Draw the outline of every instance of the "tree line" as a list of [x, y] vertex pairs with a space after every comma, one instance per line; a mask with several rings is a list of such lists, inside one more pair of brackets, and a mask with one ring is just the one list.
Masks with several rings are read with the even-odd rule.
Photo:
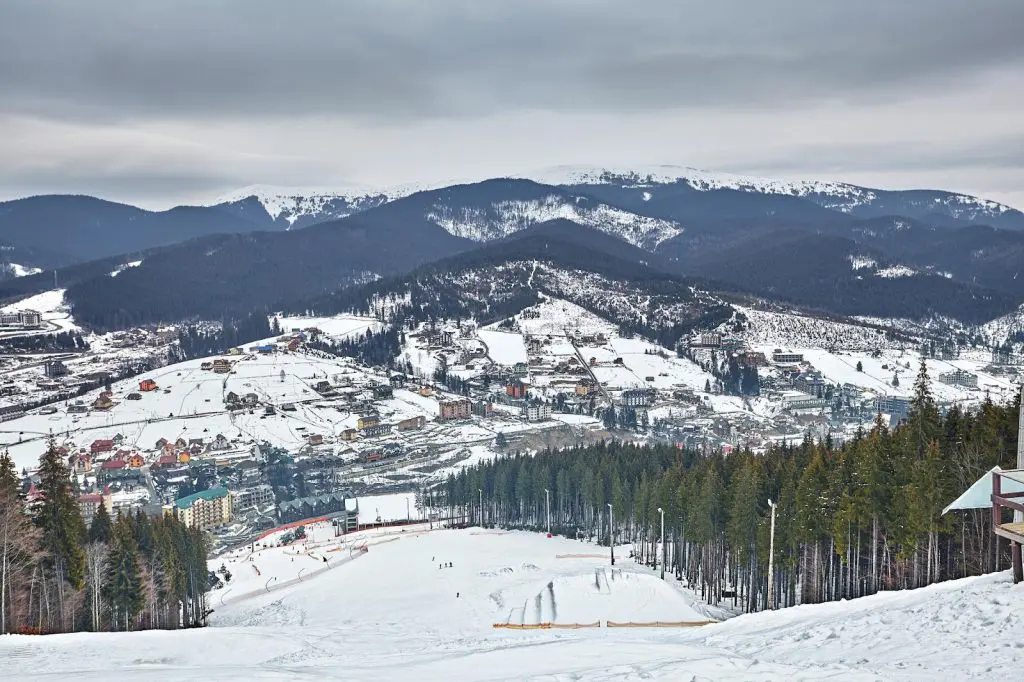
[[22, 494], [22, 484], [7, 453], [0, 455], [0, 633], [46, 634], [50, 633], [194, 627], [204, 624], [207, 613], [206, 596], [209, 586], [206, 537], [200, 530], [188, 528], [173, 516], [150, 518], [142, 513], [112, 518], [101, 503], [87, 528], [74, 495], [75, 487], [61, 453], [52, 443], [41, 457], [37, 487], [41, 499], [27, 506]]
[[90, 349], [89, 343], [77, 332], [66, 331], [53, 334], [43, 334], [28, 336], [13, 337], [0, 340], [0, 353], [34, 353], [57, 352], [80, 352]]
[[[830, 440], [773, 446], [760, 456], [744, 450], [728, 454], [681, 450], [670, 444], [644, 446], [612, 442], [528, 456], [518, 455], [474, 466], [448, 478], [442, 488], [451, 514], [466, 514], [472, 523], [538, 530], [546, 527], [546, 489], [550, 490], [551, 531], [608, 544], [610, 532], [618, 543], [632, 543], [635, 560], [650, 565], [667, 563], [668, 570], [714, 605], [728, 599], [749, 612], [767, 607], [770, 500], [777, 504], [774, 546], [774, 593], [777, 606], [852, 598], [890, 589], [904, 589], [1008, 567], [1010, 549], [993, 534], [990, 509], [941, 513], [944, 507], [995, 465], [1012, 468], [1015, 460], [1019, 399], [1004, 407], [987, 402], [970, 414], [953, 405], [943, 416], [932, 398], [926, 367], [921, 363], [909, 420], [890, 430], [879, 415], [872, 427], [840, 445]], [[665, 544], [660, 543], [660, 508], [664, 510]], [[608, 503], [612, 505], [613, 526], [609, 527]]]

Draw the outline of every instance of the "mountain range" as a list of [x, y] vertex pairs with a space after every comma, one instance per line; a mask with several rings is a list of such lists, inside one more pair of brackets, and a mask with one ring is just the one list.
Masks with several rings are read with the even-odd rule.
[[501, 178], [442, 187], [316, 192], [247, 189], [209, 205], [153, 211], [81, 196], [38, 196], [0, 204], [0, 256], [10, 279], [0, 284], [0, 299], [12, 299], [52, 287], [55, 273], [81, 321], [104, 328], [144, 323], [239, 315], [251, 310], [298, 306], [377, 280], [387, 281], [463, 253], [496, 265], [522, 261], [524, 245], [551, 239], [547, 262], [563, 269], [584, 265], [570, 251], [585, 249], [606, 267], [644, 269], [702, 284], [701, 290], [753, 295], [834, 314], [916, 318], [944, 316], [975, 324], [1003, 315], [1024, 302], [1024, 278], [1018, 278], [1019, 263], [1024, 262], [1024, 213], [985, 199], [934, 190], [887, 191], [829, 182], [788, 182], [711, 173], [673, 166], [628, 170], [555, 168], [523, 178]]

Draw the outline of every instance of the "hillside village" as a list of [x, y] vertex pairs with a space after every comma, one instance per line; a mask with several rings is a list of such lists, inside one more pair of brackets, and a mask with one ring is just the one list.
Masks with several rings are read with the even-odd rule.
[[397, 371], [333, 354], [318, 341], [358, 340], [382, 329], [379, 322], [366, 317], [280, 318], [281, 335], [247, 344], [215, 356], [166, 365], [176, 329], [142, 329], [90, 337], [88, 350], [5, 359], [3, 443], [26, 478], [28, 500], [33, 499], [33, 468], [51, 438], [75, 475], [81, 508], [87, 521], [101, 504], [110, 512], [140, 510], [173, 513], [215, 533], [220, 547], [232, 546], [280, 523], [344, 512], [347, 499], [366, 494], [423, 490], [461, 468], [509, 452], [590, 442], [606, 438], [669, 442], [706, 451], [761, 450], [773, 443], [829, 438], [840, 443], [881, 415], [892, 424], [907, 417], [911, 379], [925, 357], [940, 405], [970, 406], [1009, 398], [1022, 368], [995, 353], [935, 342], [875, 326], [744, 308], [719, 328], [683, 339], [673, 351], [633, 336], [571, 302], [548, 298], [508, 319], [481, 327], [471, 320], [435, 321], [404, 330]]

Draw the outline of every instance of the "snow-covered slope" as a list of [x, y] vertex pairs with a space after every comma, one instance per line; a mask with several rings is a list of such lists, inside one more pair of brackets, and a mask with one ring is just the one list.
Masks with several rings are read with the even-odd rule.
[[475, 205], [455, 207], [440, 201], [435, 203], [425, 217], [454, 235], [481, 242], [502, 238], [533, 225], [552, 220], [565, 219], [611, 234], [642, 248], [653, 248], [662, 242], [681, 233], [684, 229], [675, 222], [643, 216], [582, 197], [571, 197], [561, 193], [552, 192], [540, 197], [510, 199]]
[[22, 277], [37, 274], [43, 271], [42, 269], [35, 267], [25, 266], [15, 263], [5, 263], [0, 266], [3, 270], [3, 273], [9, 277]]
[[298, 228], [314, 223], [343, 218], [355, 213], [381, 205], [404, 194], [396, 191], [393, 195], [383, 190], [368, 189], [334, 190], [325, 190], [290, 188], [280, 188], [258, 185], [244, 188], [215, 200], [211, 205], [234, 211], [258, 222], [265, 218], [256, 214], [260, 206], [272, 223], [279, 224], [286, 229]]
[[[306, 579], [249, 599], [221, 604], [219, 592], [212, 593], [213, 626], [202, 630], [0, 637], [3, 675], [12, 679], [144, 680], [327, 679], [362, 680], [716, 680], [915, 680], [1016, 679], [1024, 656], [1014, 639], [1024, 620], [1024, 586], [1012, 586], [1005, 574], [949, 582], [915, 591], [886, 593], [846, 602], [804, 606], [737, 617], [723, 623], [691, 628], [612, 628], [513, 630], [492, 627], [496, 623], [631, 621], [697, 621], [718, 615], [701, 606], [695, 595], [626, 559], [610, 569], [604, 547], [536, 534], [473, 530], [425, 532], [413, 530], [367, 543], [368, 551], [349, 561], [347, 550], [329, 555], [335, 567], [307, 577], [324, 562], [300, 552], [280, 566], [293, 577], [308, 565]], [[242, 560], [231, 570], [236, 574], [253, 569]]]

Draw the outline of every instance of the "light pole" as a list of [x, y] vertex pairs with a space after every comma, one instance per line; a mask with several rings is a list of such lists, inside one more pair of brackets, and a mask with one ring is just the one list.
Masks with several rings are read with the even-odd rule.
[[[667, 561], [667, 549], [665, 543], [664, 520], [664, 510], [660, 507], [656, 510], [660, 513], [661, 533], [661, 537], [662, 553], [663, 553], [660, 577], [663, 581], [665, 574], [665, 565]], [[657, 564], [657, 559], [655, 554], [655, 560]]]
[[613, 567], [615, 562], [614, 553], [614, 538], [613, 507], [611, 503], [606, 503], [609, 511], [609, 534], [610, 556], [611, 564]]
[[551, 530], [550, 507], [550, 490], [545, 487], [546, 499], [546, 509], [547, 529], [547, 533], [548, 537], [551, 537]]
[[769, 550], [768, 573], [767, 608], [774, 609], [774, 580], [773, 575], [774, 553], [774, 539], [776, 510], [777, 504], [769, 499], [768, 503], [771, 509], [770, 534], [770, 545]]
[[483, 514], [482, 493], [482, 489], [478, 488], [479, 498], [480, 520], [480, 526], [483, 527]]

